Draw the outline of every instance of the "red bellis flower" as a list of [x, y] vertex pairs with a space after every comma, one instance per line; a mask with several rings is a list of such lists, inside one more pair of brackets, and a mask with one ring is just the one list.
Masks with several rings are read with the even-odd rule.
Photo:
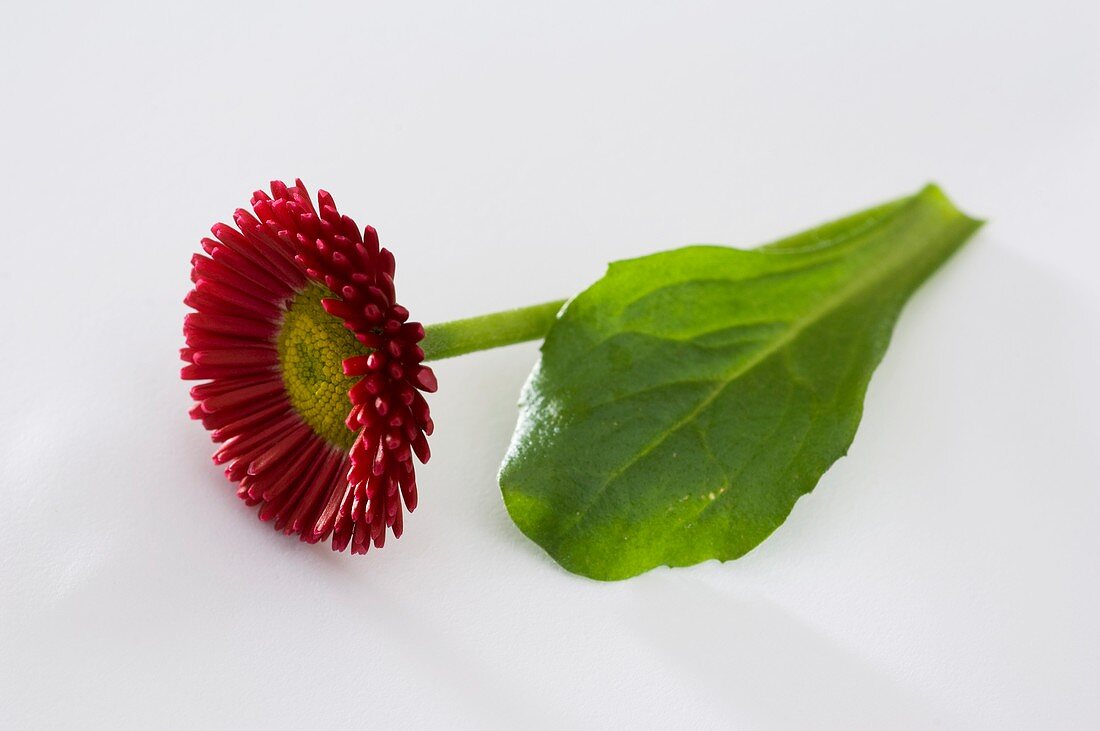
[[435, 392], [437, 385], [433, 371], [422, 364], [424, 330], [395, 299], [393, 254], [380, 246], [376, 230], [369, 226], [361, 231], [352, 219], [339, 213], [331, 195], [319, 190], [316, 207], [300, 180], [293, 187], [273, 181], [270, 195], [260, 190], [252, 197], [252, 213], [239, 208], [234, 215], [236, 228], [219, 222], [201, 243], [206, 254], [192, 258], [193, 288], [184, 302], [196, 311], [184, 317], [183, 379], [207, 381], [190, 389], [196, 405], [191, 412], [222, 446], [213, 455], [246, 504], [259, 506], [259, 518], [312, 544], [332, 538], [332, 549], [363, 553], [384, 545], [387, 529], [400, 538], [403, 525], [403, 504], [411, 513], [418, 503], [413, 457], [424, 463], [430, 455], [426, 437], [434, 430], [427, 403], [420, 392]]

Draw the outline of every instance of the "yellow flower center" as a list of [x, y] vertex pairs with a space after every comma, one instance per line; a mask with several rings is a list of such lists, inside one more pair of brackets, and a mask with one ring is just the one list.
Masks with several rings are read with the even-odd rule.
[[283, 381], [291, 405], [315, 433], [340, 448], [350, 449], [356, 435], [343, 423], [351, 407], [347, 393], [357, 380], [343, 375], [342, 364], [343, 358], [370, 352], [343, 325], [341, 320], [327, 313], [320, 304], [321, 298], [330, 298], [334, 295], [322, 285], [311, 284], [294, 298], [285, 314], [277, 340], [277, 348]]

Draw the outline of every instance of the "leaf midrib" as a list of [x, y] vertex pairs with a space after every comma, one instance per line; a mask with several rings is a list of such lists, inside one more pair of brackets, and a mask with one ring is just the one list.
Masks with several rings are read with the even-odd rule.
[[[716, 381], [719, 385], [688, 413], [646, 445], [621, 466], [612, 471], [602, 485], [594, 492], [593, 496], [564, 530], [559, 532], [554, 548], [559, 548], [564, 541], [583, 521], [593, 507], [604, 497], [609, 487], [627, 471], [712, 404], [733, 383], [792, 343], [813, 324], [835, 311], [839, 306], [863, 292], [871, 290], [902, 264], [919, 257], [911, 256], [909, 247], [897, 247], [903, 253], [885, 257], [881, 265], [869, 268], [867, 276], [854, 278], [852, 285], [839, 289], [834, 295], [823, 301], [823, 306], [812, 310], [810, 315], [790, 322], [790, 326], [772, 345], [761, 348], [759, 353], [742, 362], [729, 373]], [[895, 222], [896, 218], [892, 215], [882, 222], [884, 227]], [[918, 196], [906, 208], [919, 203], [922, 197]], [[918, 254], [926, 249], [922, 247], [915, 250]], [[874, 236], [881, 236], [882, 232], [875, 232]], [[862, 234], [872, 233], [865, 230]]]

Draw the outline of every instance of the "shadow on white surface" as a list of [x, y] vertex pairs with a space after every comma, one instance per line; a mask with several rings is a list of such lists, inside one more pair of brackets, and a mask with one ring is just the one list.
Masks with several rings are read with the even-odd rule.
[[693, 679], [730, 717], [755, 728], [843, 728], [862, 729], [942, 727], [959, 721], [939, 704], [906, 685], [903, 678], [895, 678], [889, 669], [876, 666], [802, 617], [754, 593], [719, 592], [687, 577], [664, 575], [660, 581], [646, 582], [636, 591], [626, 619], [638, 642], [650, 648], [659, 664]]

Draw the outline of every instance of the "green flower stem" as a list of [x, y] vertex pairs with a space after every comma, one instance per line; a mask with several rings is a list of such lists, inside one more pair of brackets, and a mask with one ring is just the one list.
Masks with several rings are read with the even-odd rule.
[[527, 307], [426, 326], [424, 338], [420, 344], [425, 353], [425, 360], [439, 360], [469, 353], [544, 338], [566, 300], [558, 300]]

